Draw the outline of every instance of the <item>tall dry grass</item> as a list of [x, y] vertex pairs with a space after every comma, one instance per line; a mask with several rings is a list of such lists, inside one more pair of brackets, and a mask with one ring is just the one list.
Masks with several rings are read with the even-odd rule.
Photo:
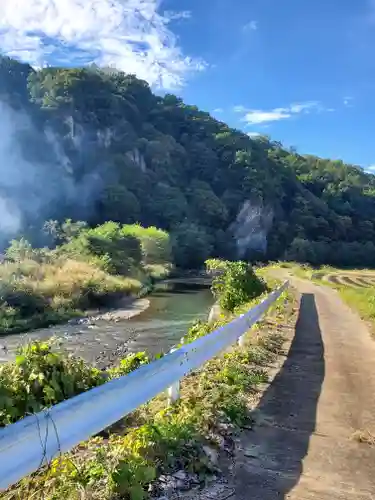
[[30, 259], [15, 263], [5, 263], [0, 266], [0, 333], [22, 330], [64, 320], [80, 313], [81, 310], [103, 305], [116, 295], [121, 294], [137, 295], [142, 287], [142, 283], [138, 280], [130, 278], [110, 275], [88, 263], [80, 261], [59, 259], [46, 263], [39, 263]]

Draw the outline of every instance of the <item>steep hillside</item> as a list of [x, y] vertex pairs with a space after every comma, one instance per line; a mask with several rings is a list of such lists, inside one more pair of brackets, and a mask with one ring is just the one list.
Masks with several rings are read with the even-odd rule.
[[3, 247], [15, 234], [23, 234], [35, 244], [42, 245], [49, 242], [41, 228], [46, 220], [87, 220], [92, 226], [110, 220], [122, 223], [138, 222], [145, 226], [153, 225], [170, 231], [176, 264], [187, 267], [199, 266], [207, 256], [275, 259], [284, 257], [304, 261], [345, 265], [375, 265], [375, 177], [358, 168], [335, 161], [300, 155], [265, 137], [255, 139], [218, 121], [196, 107], [185, 104], [175, 95], [155, 96], [146, 83], [131, 75], [96, 68], [76, 69], [47, 68], [39, 71], [4, 57], [0, 61], [0, 230]]

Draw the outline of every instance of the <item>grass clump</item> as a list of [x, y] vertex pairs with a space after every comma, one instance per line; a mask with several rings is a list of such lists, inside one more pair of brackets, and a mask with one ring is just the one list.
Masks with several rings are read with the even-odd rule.
[[356, 310], [362, 319], [369, 323], [373, 336], [375, 336], [375, 288], [352, 288], [344, 286], [337, 286], [340, 295], [347, 304], [351, 307]]

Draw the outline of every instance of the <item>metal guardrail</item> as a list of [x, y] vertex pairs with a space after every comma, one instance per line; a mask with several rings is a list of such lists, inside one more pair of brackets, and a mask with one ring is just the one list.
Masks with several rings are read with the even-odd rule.
[[177, 399], [179, 395], [179, 380], [212, 358], [237, 341], [242, 344], [243, 337], [247, 332], [262, 316], [288, 286], [286, 281], [281, 287], [272, 292], [260, 303], [244, 314], [209, 334], [166, 355], [162, 358], [140, 368], [129, 374], [60, 403], [42, 412], [25, 418], [0, 430], [0, 489], [4, 490], [24, 477], [34, 472], [60, 454], [68, 451], [78, 444], [103, 430], [168, 388], [171, 400]]

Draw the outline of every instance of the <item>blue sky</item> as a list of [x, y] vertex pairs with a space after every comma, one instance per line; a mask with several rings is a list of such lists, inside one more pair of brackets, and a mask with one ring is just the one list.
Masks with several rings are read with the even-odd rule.
[[251, 134], [266, 134], [301, 152], [336, 158], [368, 168], [375, 164], [375, 57], [375, 0], [65, 0], [0, 0], [0, 51], [29, 62], [37, 67], [47, 64], [79, 65], [94, 61], [104, 65], [112, 65], [147, 79], [156, 91], [170, 90], [183, 97], [185, 101], [210, 112], [216, 117]]

